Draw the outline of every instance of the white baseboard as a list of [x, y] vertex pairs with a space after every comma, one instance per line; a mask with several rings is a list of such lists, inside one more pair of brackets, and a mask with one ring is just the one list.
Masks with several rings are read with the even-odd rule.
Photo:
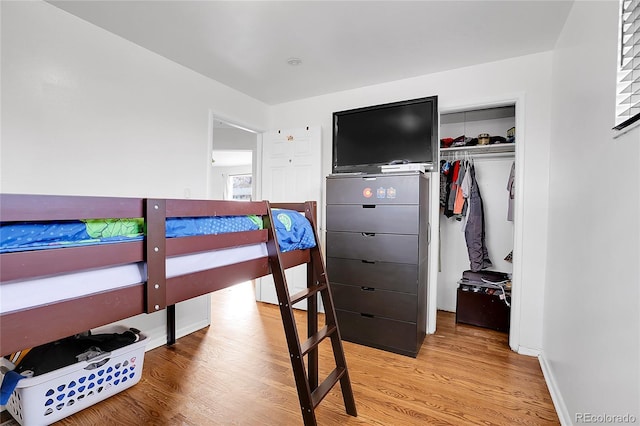
[[540, 350], [536, 349], [534, 349], [522, 346], [518, 346], [517, 352], [522, 355], [537, 357], [541, 356], [540, 355]]
[[[147, 351], [167, 344], [167, 337], [166, 330], [163, 326], [149, 331], [144, 330], [148, 340], [146, 350]], [[176, 339], [187, 335], [211, 325], [208, 319], [202, 319], [204, 320], [188, 324], [187, 326], [176, 329]]]
[[203, 319], [203, 320], [193, 323], [187, 325], [187, 326], [179, 328], [176, 332], [176, 338], [182, 337], [209, 326], [211, 324], [209, 319]]
[[574, 424], [563, 399], [552, 371], [543, 354], [540, 354], [538, 358], [541, 368], [555, 408], [560, 421], [561, 425], [566, 426], [570, 426]]

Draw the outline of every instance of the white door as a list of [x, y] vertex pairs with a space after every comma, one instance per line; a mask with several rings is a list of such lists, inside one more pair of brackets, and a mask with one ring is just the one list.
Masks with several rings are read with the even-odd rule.
[[[293, 202], [318, 201], [318, 218], [320, 214], [322, 184], [321, 167], [321, 132], [319, 126], [294, 129], [280, 130], [263, 133], [262, 141], [261, 198], [273, 202]], [[302, 265], [285, 271], [290, 294], [293, 294], [306, 288], [306, 266]], [[277, 297], [273, 280], [271, 275], [258, 280], [256, 288], [256, 298], [260, 301], [277, 304]], [[306, 300], [295, 305], [296, 308], [306, 309]]]

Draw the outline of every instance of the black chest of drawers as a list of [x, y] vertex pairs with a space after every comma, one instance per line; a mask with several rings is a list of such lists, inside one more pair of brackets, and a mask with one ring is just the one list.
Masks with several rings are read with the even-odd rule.
[[428, 268], [428, 191], [429, 183], [427, 175], [417, 172], [371, 175], [332, 175], [327, 178], [326, 246], [327, 252], [327, 271], [331, 286], [342, 338], [349, 341], [410, 356], [417, 356], [426, 332], [426, 303]]

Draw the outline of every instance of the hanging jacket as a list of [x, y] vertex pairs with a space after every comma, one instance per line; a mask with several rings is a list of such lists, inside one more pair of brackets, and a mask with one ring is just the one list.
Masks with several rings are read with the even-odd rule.
[[470, 264], [470, 269], [475, 272], [492, 266], [488, 253], [485, 241], [485, 231], [483, 205], [479, 187], [476, 178], [474, 165], [471, 165], [467, 171], [471, 180], [471, 186], [470, 195], [468, 199], [469, 208], [465, 231], [465, 238], [467, 246]]

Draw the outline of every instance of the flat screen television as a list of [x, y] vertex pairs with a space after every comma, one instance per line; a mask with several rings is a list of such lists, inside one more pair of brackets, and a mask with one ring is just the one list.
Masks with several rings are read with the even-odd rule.
[[416, 163], [432, 165], [437, 161], [439, 143], [437, 134], [438, 118], [437, 96], [427, 97], [337, 112], [333, 112], [333, 140], [332, 173], [379, 173], [382, 165]]

